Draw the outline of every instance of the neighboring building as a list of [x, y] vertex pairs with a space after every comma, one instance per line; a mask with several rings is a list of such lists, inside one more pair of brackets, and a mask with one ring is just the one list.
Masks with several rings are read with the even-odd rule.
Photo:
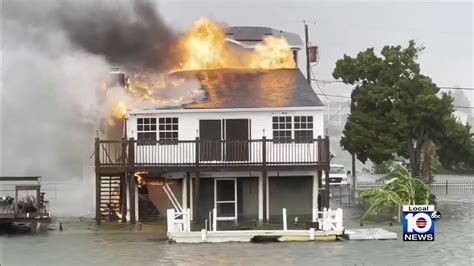
[[261, 43], [266, 36], [280, 37], [284, 37], [287, 41], [289, 45], [293, 52], [293, 58], [298, 66], [298, 51], [303, 49], [304, 45], [299, 35], [294, 33], [287, 32], [266, 27], [231, 27], [227, 29], [226, 36], [227, 41], [230, 43], [236, 44], [243, 48], [252, 49], [258, 44]]
[[[152, 213], [162, 216], [166, 215], [166, 209], [175, 208], [178, 212], [191, 207], [194, 220], [208, 219], [210, 210], [216, 209], [218, 221], [266, 220], [281, 215], [281, 209], [286, 207], [289, 217], [311, 217], [315, 210], [328, 205], [328, 195], [320, 196], [322, 171], [329, 171], [329, 139], [324, 137], [324, 106], [299, 69], [252, 70], [219, 69], [173, 73], [179, 78], [199, 80], [205, 97], [199, 101], [175, 107], [138, 108], [128, 111], [126, 118], [126, 140], [96, 140], [95, 150], [97, 186], [97, 221], [115, 216], [134, 221]], [[237, 41], [244, 41], [237, 32], [233, 31]], [[112, 207], [111, 198], [116, 200]]]

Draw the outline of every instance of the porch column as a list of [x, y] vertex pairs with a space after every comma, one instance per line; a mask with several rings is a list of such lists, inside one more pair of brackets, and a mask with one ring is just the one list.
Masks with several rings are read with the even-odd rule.
[[317, 215], [315, 215], [315, 211], [318, 211], [319, 209], [319, 204], [318, 200], [319, 192], [319, 182], [317, 173], [315, 172], [313, 175], [313, 183], [312, 202], [312, 220], [313, 222], [316, 221]]
[[192, 222], [194, 219], [194, 210], [193, 193], [194, 188], [193, 183], [194, 185], [193, 180], [190, 174], [186, 177], [188, 177], [188, 186], [189, 190], [188, 199], [190, 211], [191, 212], [190, 215], [191, 216], [190, 219]]
[[[100, 145], [99, 138], [95, 138], [94, 148], [95, 160], [95, 174], [96, 178], [95, 183], [95, 199], [96, 197], [95, 216], [96, 222], [99, 226], [100, 225], [101, 221], [101, 186], [100, 184], [101, 180], [99, 168], [100, 166]], [[17, 200], [18, 196], [19, 195], [16, 195], [15, 200]], [[16, 212], [16, 206], [15, 208], [15, 214]], [[14, 205], [17, 206], [17, 204]]]
[[182, 198], [181, 202], [182, 202], [183, 211], [185, 211], [186, 210], [188, 205], [187, 202], [187, 173], [186, 175], [182, 180]]
[[135, 209], [134, 207], [135, 215], [135, 221], [140, 221], [139, 212], [139, 198], [138, 185], [135, 180], [135, 178], [133, 178], [134, 182], [134, 191], [135, 189], [134, 195]]
[[193, 193], [193, 206], [194, 204], [193, 212], [193, 216], [194, 220], [199, 220], [199, 194], [200, 178], [200, 174], [201, 173], [197, 172], [195, 174], [194, 186]]
[[269, 184], [268, 172], [265, 170], [264, 169], [262, 179], [263, 177], [263, 193], [263, 207], [265, 217], [263, 221], [268, 222], [269, 218]]
[[263, 212], [264, 200], [264, 195], [263, 197], [264, 192], [263, 179], [263, 175], [259, 175], [258, 180], [258, 218], [259, 222], [263, 222], [264, 210]]
[[135, 179], [133, 175], [133, 173], [129, 173], [129, 195], [130, 221], [132, 224], [136, 222], [136, 198], [135, 200], [136, 194], [136, 184]]
[[[319, 188], [323, 189], [322, 182], [322, 172], [323, 171], [319, 170], [317, 172], [318, 193], [318, 202], [320, 197], [319, 192]], [[321, 192], [321, 202], [318, 207], [318, 210], [321, 211], [323, 210], [323, 206], [325, 206], [325, 189], [322, 194]]]

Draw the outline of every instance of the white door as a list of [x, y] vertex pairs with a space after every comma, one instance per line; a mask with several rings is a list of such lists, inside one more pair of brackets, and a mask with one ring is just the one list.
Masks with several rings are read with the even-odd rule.
[[214, 206], [216, 210], [216, 220], [221, 221], [237, 221], [237, 182], [236, 178], [215, 178], [214, 181], [214, 196], [215, 202]]

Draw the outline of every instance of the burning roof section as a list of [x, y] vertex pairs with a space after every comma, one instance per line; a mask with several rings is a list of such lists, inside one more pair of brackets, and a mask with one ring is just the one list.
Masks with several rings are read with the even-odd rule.
[[204, 91], [204, 97], [201, 101], [185, 104], [182, 107], [186, 109], [209, 109], [232, 108], [269, 108], [292, 107], [310, 107], [323, 106], [323, 104], [310, 86], [305, 78], [298, 69], [251, 70], [235, 69], [221, 69], [217, 70], [188, 71], [174, 74], [181, 75], [187, 78], [197, 78], [200, 82]]
[[287, 41], [291, 48], [302, 49], [303, 43], [299, 35], [294, 33], [287, 32], [267, 27], [229, 27], [226, 32], [226, 38], [231, 41], [235, 41], [249, 47], [253, 47], [259, 43], [261, 43], [266, 36], [280, 37], [284, 37]]

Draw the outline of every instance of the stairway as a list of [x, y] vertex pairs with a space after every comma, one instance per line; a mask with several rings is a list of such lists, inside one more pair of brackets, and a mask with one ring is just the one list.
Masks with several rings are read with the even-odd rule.
[[116, 220], [120, 217], [121, 201], [121, 192], [120, 188], [121, 178], [120, 176], [102, 176], [100, 180], [100, 202], [101, 220]]

